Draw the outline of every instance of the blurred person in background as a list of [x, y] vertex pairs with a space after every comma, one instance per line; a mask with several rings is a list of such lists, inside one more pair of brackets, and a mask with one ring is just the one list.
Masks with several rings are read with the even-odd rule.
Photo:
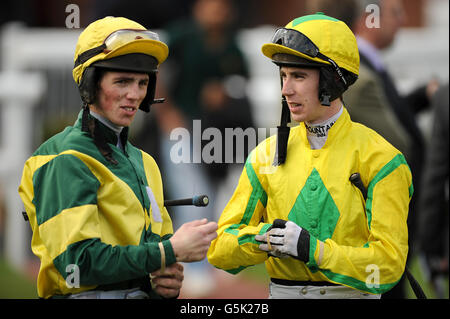
[[426, 159], [424, 171], [422, 191], [420, 201], [420, 212], [418, 224], [419, 240], [419, 251], [423, 256], [428, 270], [429, 278], [433, 285], [438, 298], [443, 298], [448, 297], [448, 285], [445, 284], [444, 277], [448, 284], [449, 262], [449, 87], [448, 83], [440, 88], [433, 97], [432, 102], [433, 122], [430, 143], [426, 155]]
[[[244, 145], [244, 154], [240, 154], [238, 148], [228, 149], [224, 139], [226, 128], [240, 128], [244, 129], [254, 126], [249, 102], [246, 95], [245, 86], [249, 73], [246, 61], [237, 41], [234, 25], [236, 13], [233, 0], [196, 0], [192, 7], [192, 15], [188, 18], [171, 22], [165, 29], [171, 54], [163, 69], [162, 85], [158, 85], [158, 91], [168, 98], [163, 108], [154, 109], [161, 132], [161, 156], [163, 160], [162, 170], [165, 180], [169, 181], [167, 190], [171, 197], [189, 197], [195, 193], [208, 194], [211, 203], [208, 207], [179, 209], [172, 209], [175, 228], [189, 220], [206, 217], [218, 219], [216, 211], [221, 211], [221, 198], [232, 195], [219, 193], [219, 188], [236, 166], [240, 170], [247, 155], [247, 144]], [[185, 265], [186, 280], [183, 289], [187, 296], [204, 296], [214, 289], [214, 281], [210, 274], [214, 269], [206, 261]], [[170, 134], [181, 127], [187, 129], [191, 139], [187, 150], [190, 154], [187, 162], [176, 163], [170, 155], [176, 141], [169, 141]], [[211, 151], [212, 162], [207, 162], [202, 150], [214, 138], [215, 143], [219, 142], [220, 146]], [[208, 128], [213, 128], [220, 133], [220, 142], [216, 136], [210, 136], [210, 140], [193, 140], [203, 136], [203, 131]], [[201, 120], [196, 122], [197, 128], [201, 125], [200, 135], [194, 135], [194, 120]], [[225, 163], [225, 155], [234, 154], [232, 163]], [[237, 158], [242, 158], [241, 164], [234, 164]], [[148, 134], [144, 128], [139, 138]], [[183, 183], [175, 182], [181, 175], [183, 179]], [[199, 148], [192, 147], [196, 142]]]
[[[431, 97], [438, 87], [438, 83], [431, 79], [428, 85], [419, 87], [406, 96], [402, 96], [399, 92], [382, 57], [382, 51], [392, 46], [400, 29], [404, 25], [406, 17], [402, 0], [347, 0], [343, 3], [335, 1], [323, 0], [310, 0], [311, 10], [319, 10], [337, 17], [345, 17], [356, 36], [360, 55], [360, 73], [358, 81], [344, 94], [344, 102], [353, 121], [361, 123], [375, 130], [404, 154], [411, 168], [415, 187], [408, 218], [409, 241], [410, 247], [409, 255], [414, 254], [418, 228], [417, 220], [420, 213], [417, 207], [417, 202], [421, 192], [421, 182], [426, 145], [422, 132], [417, 123], [416, 115], [429, 107]], [[398, 299], [406, 297], [404, 279], [395, 287], [382, 297]], [[375, 13], [367, 9], [370, 4], [379, 7], [379, 25], [371, 25], [370, 15]]]
[[[165, 67], [168, 71], [166, 85], [166, 89], [172, 103], [173, 108], [177, 111], [181, 120], [173, 122], [191, 130], [194, 119], [200, 119], [202, 128], [213, 127], [218, 128], [223, 136], [225, 128], [234, 128], [239, 127], [244, 129], [253, 125], [250, 107], [245, 90], [245, 85], [249, 75], [247, 64], [244, 55], [237, 42], [237, 34], [233, 24], [236, 12], [234, 11], [233, 0], [196, 0], [193, 6], [191, 18], [176, 21], [167, 26], [168, 45], [172, 52], [169, 61]], [[228, 166], [225, 162], [225, 155], [223, 150], [220, 163], [208, 163], [203, 167], [214, 184], [220, 182], [226, 175]], [[164, 111], [170, 112], [170, 108], [161, 109], [162, 116]], [[176, 127], [170, 122], [168, 131]], [[203, 146], [208, 142], [203, 140]]]
[[184, 278], [182, 263], [203, 260], [211, 240], [216, 236], [217, 224], [204, 219], [185, 224], [174, 233], [172, 223], [164, 203], [163, 188], [159, 167], [150, 155], [132, 145], [128, 140], [129, 128], [139, 109], [148, 112], [155, 99], [156, 74], [159, 66], [168, 56], [168, 47], [160, 41], [158, 35], [139, 24], [126, 18], [106, 17], [90, 24], [79, 36], [75, 51], [73, 77], [78, 86], [83, 106], [74, 125], [66, 128], [43, 143], [26, 162], [19, 190], [33, 233], [31, 245], [33, 253], [39, 257], [41, 262], [37, 283], [39, 297], [45, 298], [112, 299], [177, 298]]
[[359, 0], [343, 0], [339, 1], [329, 0], [305, 0], [305, 13], [311, 14], [317, 12], [323, 12], [328, 15], [338, 18], [345, 23], [351, 28], [356, 18], [360, 12]]

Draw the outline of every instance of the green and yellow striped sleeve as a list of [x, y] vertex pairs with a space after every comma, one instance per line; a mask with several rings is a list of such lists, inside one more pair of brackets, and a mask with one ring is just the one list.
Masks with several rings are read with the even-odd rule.
[[236, 273], [244, 269], [245, 267], [261, 263], [268, 258], [267, 253], [258, 248], [259, 243], [255, 242], [255, 235], [265, 233], [271, 224], [261, 222], [264, 216], [267, 203], [267, 194], [260, 181], [250, 160], [247, 160], [236, 189], [228, 204], [225, 208], [219, 220], [218, 236], [211, 244], [208, 254], [208, 259], [211, 264], [217, 267], [232, 273]]

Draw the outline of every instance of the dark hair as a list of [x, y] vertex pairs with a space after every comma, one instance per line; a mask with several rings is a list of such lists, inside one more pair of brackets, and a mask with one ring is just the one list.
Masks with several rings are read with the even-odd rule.
[[109, 70], [102, 68], [97, 68], [95, 72], [94, 73], [94, 80], [93, 78], [94, 88], [92, 99], [92, 104], [97, 104], [98, 102], [98, 98], [101, 87], [101, 82], [104, 76]]

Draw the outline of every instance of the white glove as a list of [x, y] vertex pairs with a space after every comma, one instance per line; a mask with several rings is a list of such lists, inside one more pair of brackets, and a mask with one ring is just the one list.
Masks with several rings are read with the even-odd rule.
[[[298, 243], [303, 229], [292, 221], [275, 220], [273, 225], [271, 229], [266, 233], [262, 235], [256, 235], [255, 240], [263, 243], [259, 245], [260, 249], [269, 253], [277, 257], [285, 257], [290, 256], [298, 258], [299, 256], [298, 247], [299, 247]], [[269, 237], [269, 244], [267, 241]]]

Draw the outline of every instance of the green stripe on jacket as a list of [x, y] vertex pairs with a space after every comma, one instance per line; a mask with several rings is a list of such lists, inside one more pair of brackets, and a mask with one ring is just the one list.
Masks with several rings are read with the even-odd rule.
[[[248, 225], [252, 217], [256, 207], [258, 200], [265, 208], [267, 204], [267, 194], [263, 188], [254, 170], [252, 165], [248, 159], [245, 165], [245, 167], [249, 181], [252, 186], [252, 191], [245, 210], [242, 218], [239, 224], [234, 224], [227, 228], [225, 232], [238, 236], [238, 228], [242, 225]], [[242, 238], [239, 242], [240, 244], [253, 241], [248, 238]]]
[[76, 156], [68, 154], [64, 154], [56, 157], [39, 168], [33, 175], [34, 197], [32, 201], [36, 208], [36, 216], [38, 225], [42, 224], [46, 221], [55, 216], [65, 209], [80, 206], [97, 203], [97, 193], [100, 183], [85, 164]]
[[[405, 165], [409, 167], [406, 160], [402, 154], [397, 154], [394, 158], [383, 167], [370, 182], [368, 186], [367, 194], [366, 207], [366, 213], [368, 221], [368, 225], [369, 229], [371, 228], [372, 212], [373, 193], [374, 189], [378, 182], [379, 182], [391, 173], [401, 165]], [[411, 199], [414, 190], [412, 183], [409, 187], [409, 195]]]

